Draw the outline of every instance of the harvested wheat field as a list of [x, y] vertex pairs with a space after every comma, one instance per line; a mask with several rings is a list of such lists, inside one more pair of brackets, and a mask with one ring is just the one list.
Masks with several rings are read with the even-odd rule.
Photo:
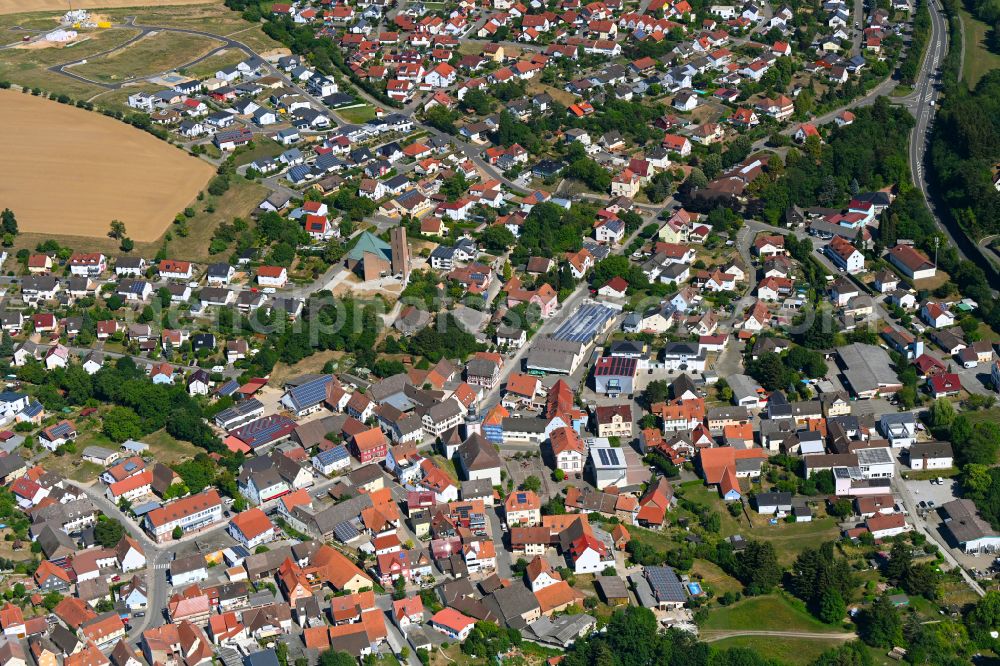
[[0, 127], [7, 127], [1, 146], [5, 157], [0, 162], [0, 202], [15, 211], [21, 231], [64, 235], [105, 237], [113, 218], [125, 222], [128, 236], [139, 243], [158, 240], [177, 213], [191, 202], [215, 171], [210, 165], [142, 131], [102, 115], [11, 90], [0, 90]]
[[[209, 0], [73, 0], [72, 9], [100, 9], [130, 7], [150, 7], [203, 4], [216, 4]], [[68, 6], [65, 0], [0, 0], [0, 15], [44, 11], [54, 11], [65, 12]]]

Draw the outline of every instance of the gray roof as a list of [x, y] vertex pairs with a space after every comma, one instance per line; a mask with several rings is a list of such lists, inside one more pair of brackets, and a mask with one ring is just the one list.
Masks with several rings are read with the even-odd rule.
[[596, 625], [596, 618], [586, 614], [577, 614], [573, 615], [562, 615], [551, 618], [544, 616], [533, 622], [525, 629], [527, 637], [536, 639], [541, 642], [567, 647], [588, 630]]
[[504, 417], [501, 422], [504, 431], [508, 432], [529, 433], [534, 433], [539, 434], [544, 432], [549, 425], [549, 421], [545, 419], [537, 417], [522, 418], [512, 417]]
[[614, 598], [628, 598], [628, 590], [624, 580], [617, 576], [608, 576], [600, 575], [595, 578], [594, 585], [606, 600]]
[[990, 524], [980, 517], [974, 503], [967, 499], [957, 499], [946, 503], [941, 506], [949, 518], [945, 521], [945, 527], [951, 534], [956, 542], [960, 544], [986, 537], [997, 537], [997, 533]]
[[483, 479], [464, 481], [461, 484], [461, 497], [464, 500], [486, 496], [491, 496], [493, 492], [493, 487], [489, 478]]
[[472, 471], [499, 468], [502, 464], [499, 454], [491, 443], [478, 433], [473, 433], [458, 449], [458, 455], [465, 470]]
[[858, 458], [858, 464], [864, 466], [878, 464], [893, 464], [893, 459], [890, 449], [886, 447], [876, 447], [874, 448], [860, 448], [855, 451]]
[[180, 574], [188, 573], [202, 569], [207, 567], [206, 561], [203, 555], [195, 553], [191, 555], [178, 558], [170, 562], [169, 569], [171, 577]]
[[16, 454], [0, 457], [0, 478], [5, 477], [12, 473], [25, 467], [25, 462], [21, 456]]
[[735, 374], [726, 378], [729, 385], [733, 392], [733, 397], [738, 401], [745, 398], [758, 396], [758, 392], [761, 388], [757, 381], [745, 374]]
[[729, 419], [742, 420], [746, 420], [750, 418], [749, 413], [746, 407], [738, 406], [733, 407], [723, 407], [708, 409], [707, 416], [708, 421]]
[[77, 550], [76, 545], [72, 539], [65, 533], [48, 525], [42, 530], [37, 539], [42, 548], [42, 552], [50, 559], [61, 554], [60, 549], [68, 549], [71, 553]]
[[910, 461], [926, 457], [931, 459], [942, 458], [953, 458], [953, 450], [950, 442], [938, 441], [933, 441], [929, 442], [916, 442], [909, 447], [908, 453]]
[[765, 492], [759, 493], [756, 497], [756, 503], [758, 507], [771, 507], [790, 506], [792, 499], [792, 492]]
[[861, 393], [875, 391], [881, 386], [901, 384], [896, 373], [891, 366], [890, 358], [885, 350], [877, 346], [858, 343], [854, 343], [838, 348], [838, 353], [844, 368], [844, 374], [855, 393]]
[[275, 649], [268, 649], [247, 655], [244, 660], [245, 666], [279, 666], [279, 662], [276, 653]]
[[100, 458], [105, 460], [111, 456], [115, 455], [115, 452], [109, 449], [99, 446], [87, 446], [83, 451], [83, 456], [88, 457]]
[[520, 583], [514, 583], [507, 587], [498, 589], [484, 599], [484, 603], [500, 618], [502, 618], [505, 625], [511, 628], [523, 628], [527, 625], [522, 616], [540, 607], [537, 598], [527, 587]]
[[300, 506], [295, 509], [296, 516], [305, 519], [307, 523], [312, 523], [321, 534], [331, 534], [336, 526], [357, 517], [363, 509], [373, 506], [371, 499], [367, 494], [361, 494], [312, 514], [307, 513]]

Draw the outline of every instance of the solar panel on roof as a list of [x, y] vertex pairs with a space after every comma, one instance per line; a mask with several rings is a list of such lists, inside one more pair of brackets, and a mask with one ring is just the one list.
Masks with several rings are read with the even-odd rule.
[[349, 522], [345, 521], [334, 527], [333, 534], [340, 542], [348, 542], [361, 535], [356, 528]]
[[137, 464], [134, 462], [129, 461], [131, 462], [126, 462], [124, 465], [124, 469], [126, 472], [130, 472], [137, 468]]
[[586, 304], [580, 308], [569, 318], [564, 321], [553, 334], [552, 338], [565, 341], [589, 343], [601, 331], [608, 320], [615, 316], [614, 310], [598, 304]]
[[234, 380], [229, 380], [218, 389], [218, 394], [225, 396], [231, 395], [233, 393], [239, 388], [239, 383]]
[[526, 503], [527, 499], [526, 498], [526, 494], [522, 492], [518, 492], [516, 497], [516, 501], [521, 504]]
[[686, 601], [687, 597], [684, 587], [682, 583], [672, 569], [668, 567], [647, 567], [645, 571], [651, 585], [659, 598], [664, 601]]
[[302, 409], [317, 404], [325, 399], [327, 386], [331, 382], [332, 376], [326, 376], [318, 378], [296, 387], [290, 390], [290, 397], [298, 408]]

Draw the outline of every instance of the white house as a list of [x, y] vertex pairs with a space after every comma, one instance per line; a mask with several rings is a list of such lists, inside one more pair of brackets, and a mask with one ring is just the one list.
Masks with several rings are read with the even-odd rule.
[[919, 442], [912, 445], [907, 452], [909, 466], [914, 470], [945, 470], [953, 468], [954, 460], [952, 446], [949, 442], [933, 441], [931, 442]]
[[896, 412], [882, 414], [879, 421], [879, 431], [889, 441], [893, 448], [910, 448], [916, 441], [917, 423], [913, 414], [908, 412], [897, 413]]
[[850, 274], [856, 274], [864, 271], [864, 255], [858, 250], [848, 241], [839, 236], [835, 236], [825, 248], [825, 253], [831, 260], [836, 265]]
[[279, 288], [284, 287], [287, 282], [287, 272], [286, 268], [277, 266], [262, 266], [258, 269], [257, 276], [257, 280], [258, 284], [264, 287], [270, 287]]
[[242, 544], [248, 549], [252, 549], [276, 539], [276, 528], [260, 508], [255, 507], [235, 515], [230, 522], [228, 530], [231, 536]]
[[945, 304], [929, 301], [924, 303], [920, 311], [920, 315], [921, 319], [931, 326], [937, 328], [946, 328], [955, 325], [955, 317], [947, 308]]

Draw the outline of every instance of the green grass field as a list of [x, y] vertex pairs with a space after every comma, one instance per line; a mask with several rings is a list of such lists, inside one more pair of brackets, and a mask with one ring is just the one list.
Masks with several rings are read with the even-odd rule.
[[792, 666], [805, 666], [812, 663], [825, 651], [840, 645], [843, 641], [836, 639], [791, 638], [787, 637], [776, 638], [765, 636], [743, 636], [728, 638], [710, 643], [712, 647], [719, 650], [733, 648], [749, 648], [766, 658], [778, 660], [780, 663]]
[[235, 159], [235, 164], [239, 166], [253, 162], [258, 159], [264, 157], [275, 157], [283, 152], [286, 148], [274, 140], [260, 137], [255, 137], [253, 144], [253, 148], [245, 152], [241, 152]]
[[839, 531], [835, 520], [824, 515], [821, 509], [815, 509], [817, 514], [811, 522], [795, 523], [787, 523], [780, 521], [774, 525], [769, 524], [767, 516], [760, 516], [751, 508], [749, 512], [752, 518], [752, 524], [748, 523], [746, 517], [742, 513], [738, 519], [730, 515], [726, 506], [714, 488], [707, 487], [700, 481], [683, 483], [678, 490], [678, 496], [696, 504], [707, 507], [721, 516], [721, 535], [726, 536], [740, 534], [749, 540], [756, 539], [773, 543], [778, 553], [779, 560], [782, 565], [791, 564], [802, 550], [809, 546], [838, 539]]
[[375, 111], [373, 106], [369, 105], [366, 105], [339, 110], [335, 112], [350, 123], [360, 124], [372, 119], [375, 117]]
[[959, 13], [963, 24], [964, 38], [963, 77], [970, 89], [974, 88], [978, 82], [987, 72], [1000, 67], [1000, 55], [988, 50], [986, 43], [987, 34], [991, 29], [989, 25], [976, 19], [958, 3]]
[[142, 442], [149, 444], [150, 448], [149, 454], [158, 461], [168, 465], [192, 458], [198, 453], [203, 451], [189, 442], [178, 441], [164, 430], [160, 430], [141, 438]]
[[700, 627], [704, 632], [741, 630], [818, 632], [843, 633], [841, 628], [827, 625], [814, 618], [787, 598], [779, 594], [772, 594], [744, 599], [734, 604], [711, 611], [708, 620]]
[[973, 424], [986, 421], [997, 422], [1000, 418], [1000, 407], [994, 407], [989, 409], [972, 411], [963, 411], [962, 414], [970, 420]]
[[202, 56], [220, 45], [218, 41], [201, 36], [167, 32], [159, 32], [147, 36], [142, 39], [119, 50], [98, 58], [90, 59], [87, 63], [73, 67], [72, 71], [76, 74], [97, 81], [111, 82], [158, 74], [180, 67]]

